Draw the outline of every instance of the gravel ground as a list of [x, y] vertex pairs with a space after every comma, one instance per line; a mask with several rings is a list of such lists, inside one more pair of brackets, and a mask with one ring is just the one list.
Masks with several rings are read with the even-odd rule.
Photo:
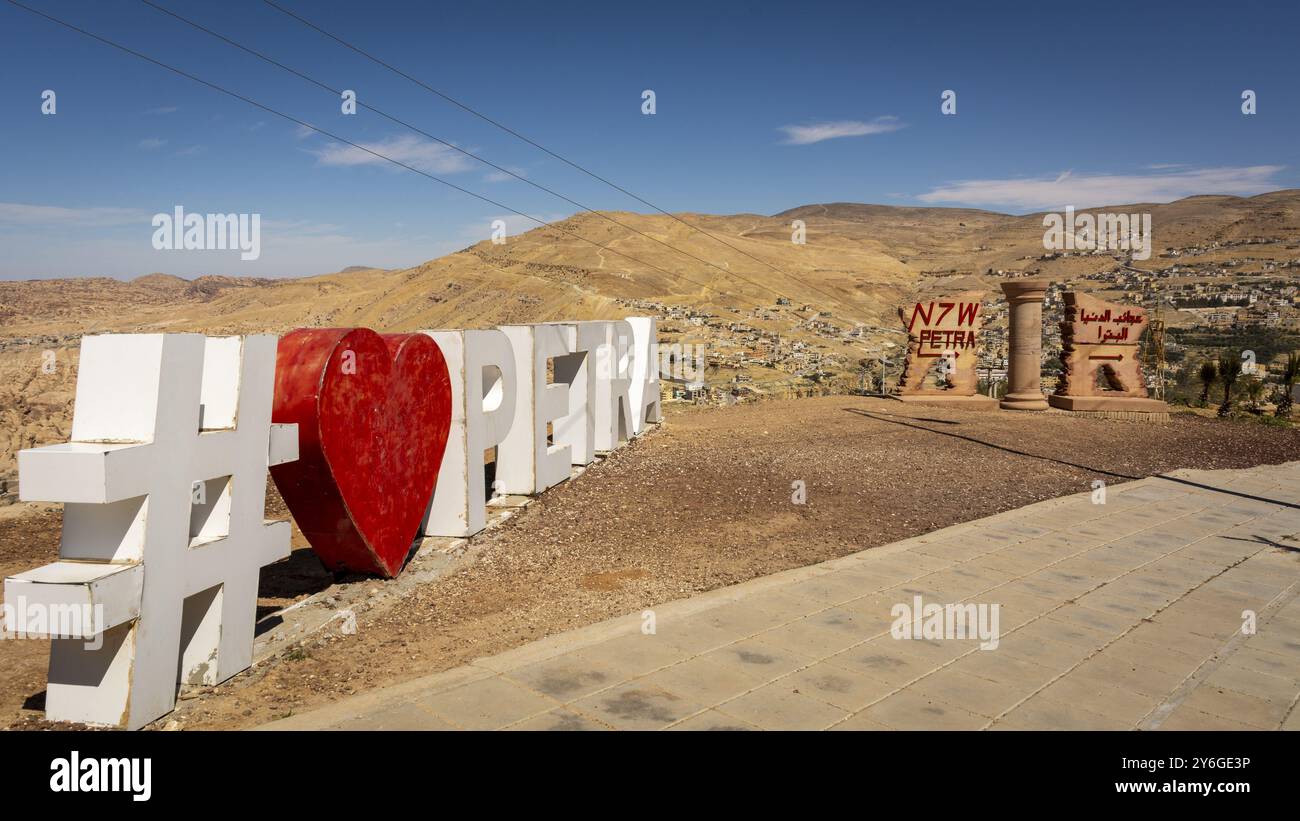
[[[357, 692], [448, 668], [561, 631], [737, 582], [842, 555], [1056, 496], [1089, 490], [1094, 479], [1116, 483], [1182, 467], [1233, 468], [1300, 459], [1300, 430], [1179, 414], [1166, 424], [1075, 418], [1063, 414], [949, 410], [860, 397], [827, 397], [724, 408], [670, 410], [665, 427], [626, 447], [579, 478], [554, 489], [503, 526], [476, 540], [473, 565], [361, 616], [356, 635], [323, 637], [300, 651], [185, 701], [166, 721], [188, 729], [251, 726]], [[44, 680], [43, 642], [0, 642], [0, 714], [10, 725], [42, 726], [37, 711]], [[286, 601], [328, 582], [308, 553], [302, 552], [263, 576], [264, 605]], [[29, 551], [34, 566], [51, 552], [44, 518], [33, 517], [30, 531], [0, 525], [0, 554], [6, 566]], [[796, 483], [803, 483], [805, 503], [795, 503]]]

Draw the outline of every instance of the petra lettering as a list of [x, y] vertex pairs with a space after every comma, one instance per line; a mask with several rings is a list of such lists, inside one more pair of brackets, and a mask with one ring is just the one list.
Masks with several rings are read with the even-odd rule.
[[209, 337], [191, 333], [83, 336], [70, 442], [19, 452], [20, 500], [65, 503], [58, 562], [5, 579], [5, 603], [37, 603], [39, 613], [65, 613], [90, 600], [97, 612], [68, 629], [64, 619], [10, 617], [8, 625], [52, 639], [46, 710], [49, 720], [139, 728], [174, 709], [178, 683], [213, 686], [250, 667], [260, 567], [289, 556], [290, 523], [263, 520], [268, 470], [312, 548], [327, 567], [384, 577], [400, 574], [420, 534], [472, 536], [486, 526], [485, 450], [496, 448], [496, 481], [510, 493], [534, 495], [570, 478], [571, 471], [643, 434], [660, 421], [659, 356], [654, 318], [559, 323], [381, 335], [367, 329], [300, 329], [285, 336]]

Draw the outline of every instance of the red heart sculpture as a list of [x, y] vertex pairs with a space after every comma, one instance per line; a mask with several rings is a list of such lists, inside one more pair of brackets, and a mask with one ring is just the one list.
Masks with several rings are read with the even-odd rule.
[[403, 568], [435, 486], [451, 425], [451, 388], [446, 364], [438, 345], [425, 333], [380, 335], [368, 329], [297, 329], [278, 342], [273, 422], [299, 425], [299, 460], [271, 467], [272, 476], [293, 517], [326, 567], [393, 577]]

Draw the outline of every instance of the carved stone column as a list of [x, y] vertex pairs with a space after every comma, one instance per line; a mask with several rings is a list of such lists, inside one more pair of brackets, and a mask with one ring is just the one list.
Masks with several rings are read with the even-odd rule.
[[1045, 280], [1014, 279], [1000, 284], [1009, 303], [1009, 337], [1008, 392], [999, 405], [1003, 408], [1019, 410], [1046, 410], [1049, 404], [1040, 387], [1042, 332], [1042, 306], [1049, 282]]

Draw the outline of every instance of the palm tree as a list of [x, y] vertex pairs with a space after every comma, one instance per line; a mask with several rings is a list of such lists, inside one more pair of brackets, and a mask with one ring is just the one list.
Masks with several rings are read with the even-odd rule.
[[1281, 380], [1282, 390], [1275, 411], [1275, 416], [1283, 418], [1290, 418], [1293, 402], [1292, 391], [1296, 383], [1300, 378], [1300, 352], [1291, 352], [1288, 356]]
[[1247, 398], [1250, 412], [1258, 415], [1262, 413], [1261, 406], [1265, 396], [1267, 386], [1263, 380], [1257, 377], [1251, 377], [1243, 384], [1243, 391]]
[[1226, 355], [1219, 360], [1217, 369], [1223, 386], [1223, 401], [1218, 410], [1218, 417], [1226, 417], [1231, 409], [1233, 388], [1242, 372], [1242, 361], [1230, 355]]
[[1202, 407], [1208, 406], [1209, 393], [1211, 388], [1218, 378], [1218, 371], [1214, 361], [1208, 360], [1201, 364], [1199, 371], [1198, 376], [1202, 384], [1202, 389], [1200, 395], [1200, 403]]

